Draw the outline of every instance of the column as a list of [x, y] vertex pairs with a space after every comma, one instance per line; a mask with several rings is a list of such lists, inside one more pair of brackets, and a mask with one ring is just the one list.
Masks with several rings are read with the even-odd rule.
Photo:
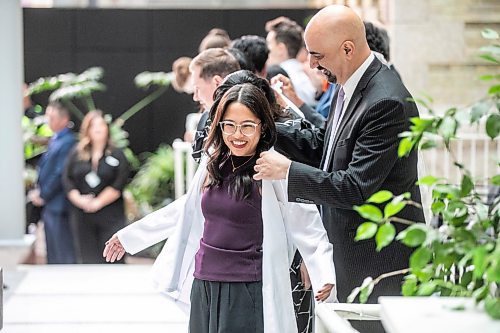
[[0, 57], [0, 106], [0, 117], [1, 121], [0, 132], [0, 246], [21, 244], [23, 239], [25, 226], [25, 199], [23, 178], [24, 162], [21, 124], [22, 114], [22, 83], [24, 75], [23, 70], [23, 44], [22, 21], [22, 10], [19, 0], [1, 0], [0, 5], [0, 47], [2, 51]]

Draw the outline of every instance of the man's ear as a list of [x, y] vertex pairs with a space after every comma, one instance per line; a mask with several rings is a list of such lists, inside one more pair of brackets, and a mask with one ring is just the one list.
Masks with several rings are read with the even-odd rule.
[[342, 46], [342, 48], [345, 53], [347, 58], [352, 58], [354, 50], [355, 50], [355, 46], [353, 42], [351, 41], [345, 41]]
[[212, 78], [212, 79], [216, 86], [217, 87], [222, 83], [223, 79], [220, 75], [214, 75]]

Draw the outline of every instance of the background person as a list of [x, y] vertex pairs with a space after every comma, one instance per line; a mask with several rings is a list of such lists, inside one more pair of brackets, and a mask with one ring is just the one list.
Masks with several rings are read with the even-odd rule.
[[47, 264], [71, 264], [75, 263], [75, 259], [73, 237], [69, 221], [69, 204], [62, 183], [62, 177], [65, 161], [75, 143], [75, 139], [73, 134], [69, 127], [70, 121], [70, 114], [67, 108], [59, 102], [51, 102], [47, 108], [46, 114], [49, 127], [54, 133], [50, 140], [46, 151], [42, 156], [38, 164], [38, 179], [36, 188], [28, 193], [28, 198], [35, 206], [42, 207], [42, 211], [41, 215], [44, 225], [47, 253]]
[[64, 175], [64, 187], [72, 204], [71, 213], [71, 218], [75, 233], [75, 240], [78, 263], [89, 264], [106, 263], [101, 254], [104, 248], [104, 242], [125, 225], [124, 201], [122, 195], [123, 189], [128, 180], [129, 170], [129, 164], [123, 152], [114, 146], [110, 139], [109, 126], [103, 116], [101, 111], [91, 111], [84, 117], [80, 130], [80, 140], [76, 147], [70, 155], [66, 164]]

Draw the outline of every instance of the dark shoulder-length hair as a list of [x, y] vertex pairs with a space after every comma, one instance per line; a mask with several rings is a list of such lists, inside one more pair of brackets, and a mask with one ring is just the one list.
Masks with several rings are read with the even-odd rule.
[[209, 156], [208, 163], [208, 181], [205, 186], [208, 188], [221, 186], [223, 178], [221, 171], [222, 165], [226, 162], [230, 155], [230, 150], [223, 140], [223, 134], [219, 124], [223, 120], [228, 107], [233, 103], [239, 103], [247, 107], [260, 121], [261, 135], [252, 161], [236, 172], [229, 178], [229, 194], [234, 197], [240, 199], [244, 199], [251, 195], [255, 160], [259, 157], [260, 153], [269, 149], [273, 146], [276, 140], [276, 129], [269, 103], [263, 91], [252, 84], [246, 83], [236, 85], [230, 88], [223, 94], [214, 113], [213, 122], [208, 135], [208, 138], [205, 144], [205, 152]]

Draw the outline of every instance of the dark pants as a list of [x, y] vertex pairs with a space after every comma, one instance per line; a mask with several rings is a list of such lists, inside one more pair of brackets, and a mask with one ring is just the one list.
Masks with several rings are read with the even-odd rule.
[[263, 314], [262, 282], [219, 282], [203, 281], [195, 278], [193, 283], [191, 295], [191, 308], [189, 324], [189, 333], [264, 333]]
[[44, 227], [46, 239], [47, 257], [47, 264], [75, 264], [75, 256], [73, 238], [67, 213], [60, 213], [54, 212], [44, 209], [42, 212], [42, 218], [44, 223]]
[[[77, 262], [81, 264], [105, 264], [106, 261], [102, 254], [105, 246], [105, 242], [114, 234], [119, 230], [125, 226], [124, 218], [122, 219], [114, 218], [110, 217], [108, 218], [93, 216], [95, 214], [86, 214], [80, 211], [76, 212], [72, 211], [72, 221], [75, 238], [76, 254]], [[117, 263], [123, 263], [124, 259], [123, 258]]]

